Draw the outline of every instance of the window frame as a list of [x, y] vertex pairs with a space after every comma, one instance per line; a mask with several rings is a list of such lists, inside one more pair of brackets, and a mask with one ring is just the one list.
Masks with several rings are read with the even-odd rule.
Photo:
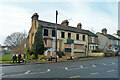
[[[52, 30], [52, 37], [55, 37], [55, 30]], [[53, 35], [53, 33], [54, 33], [54, 34]]]
[[[44, 35], [44, 36], [48, 36], [48, 29], [44, 29]], [[47, 33], [45, 33], [46, 31], [45, 30], [47, 30]]]
[[[68, 33], [68, 39], [71, 39], [71, 33]], [[69, 35], [70, 34], [70, 35]], [[69, 37], [70, 36], [70, 37]]]
[[65, 38], [65, 32], [61, 32], [61, 38]]
[[76, 34], [76, 40], [79, 40], [79, 34]]
[[82, 35], [82, 40], [85, 41], [86, 39], [85, 40], [85, 35]]

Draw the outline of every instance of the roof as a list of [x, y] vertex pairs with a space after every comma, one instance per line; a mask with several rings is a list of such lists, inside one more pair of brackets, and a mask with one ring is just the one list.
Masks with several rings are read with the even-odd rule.
[[[62, 30], [74, 32], [78, 33], [87, 34], [89, 36], [99, 37], [97, 35], [93, 33], [88, 30], [80, 29], [76, 27], [68, 26], [64, 26], [60, 24], [57, 24], [57, 28], [58, 30]], [[46, 28], [50, 28], [55, 29], [55, 23], [48, 22], [40, 20], [38, 20], [39, 22], [42, 26], [42, 27]]]
[[107, 34], [99, 33], [105, 36], [109, 39], [116, 40], [120, 40], [120, 39], [117, 38], [109, 34]]

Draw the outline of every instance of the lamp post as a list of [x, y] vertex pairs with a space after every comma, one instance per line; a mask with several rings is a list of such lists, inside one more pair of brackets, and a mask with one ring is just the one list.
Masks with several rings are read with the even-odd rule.
[[58, 11], [56, 9], [56, 18], [55, 31], [56, 38], [55, 41], [55, 51], [56, 53], [55, 60], [57, 63], [57, 19]]

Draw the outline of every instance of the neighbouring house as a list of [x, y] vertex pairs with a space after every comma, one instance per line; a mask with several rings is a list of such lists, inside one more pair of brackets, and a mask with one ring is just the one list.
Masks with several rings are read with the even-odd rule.
[[115, 52], [119, 50], [119, 48], [118, 43], [120, 39], [117, 38], [109, 34], [107, 34], [107, 30], [105, 27], [103, 30], [102, 28], [102, 33], [98, 32], [96, 33], [98, 36], [98, 46], [99, 44], [98, 48], [101, 50], [106, 51], [114, 51]]
[[[94, 50], [96, 50], [98, 46], [98, 37], [97, 35], [93, 33], [88, 30], [86, 30], [82, 29], [82, 24], [80, 23], [75, 27], [69, 26], [69, 24], [68, 20], [63, 20], [61, 24], [57, 24], [57, 51], [61, 50], [62, 51], [65, 53], [65, 56], [75, 56], [88, 55], [89, 51]], [[39, 23], [40, 24], [42, 28], [43, 38], [44, 43], [45, 47], [49, 47], [49, 49], [48, 50], [44, 52], [44, 55], [49, 57], [52, 56], [54, 57], [55, 55], [55, 23], [48, 22], [46, 21], [38, 20], [39, 15], [36, 13], [35, 12], [31, 18], [32, 18], [32, 25], [30, 30], [29, 31], [28, 39], [29, 43], [29, 49], [31, 49], [31, 47], [34, 42], [35, 33], [36, 33]]]
[[11, 46], [0, 46], [0, 52], [6, 54], [7, 54], [11, 53]]
[[[117, 34], [115, 33], [112, 35], [115, 37], [119, 39], [120, 39], [120, 29], [119, 31], [118, 29]], [[119, 53], [120, 51], [120, 40], [118, 41]]]

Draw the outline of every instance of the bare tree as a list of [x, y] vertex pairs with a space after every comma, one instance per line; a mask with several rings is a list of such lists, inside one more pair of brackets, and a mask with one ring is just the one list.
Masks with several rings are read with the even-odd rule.
[[25, 33], [19, 32], [14, 32], [16, 33], [12, 33], [9, 37], [8, 35], [4, 42], [5, 45], [7, 46], [11, 46], [11, 48], [15, 48], [16, 47], [25, 39], [26, 39], [27, 34], [24, 32]]

